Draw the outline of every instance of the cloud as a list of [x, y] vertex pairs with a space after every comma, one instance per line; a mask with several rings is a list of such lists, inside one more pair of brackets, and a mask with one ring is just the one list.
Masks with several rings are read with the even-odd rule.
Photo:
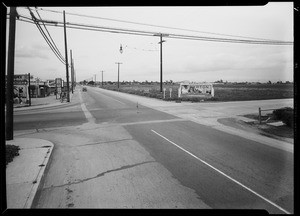
[[38, 58], [47, 59], [49, 58], [45, 51], [47, 51], [51, 48], [47, 48], [46, 46], [39, 45], [37, 44], [30, 46], [23, 46], [17, 47], [15, 52], [16, 56], [16, 57], [25, 58]]

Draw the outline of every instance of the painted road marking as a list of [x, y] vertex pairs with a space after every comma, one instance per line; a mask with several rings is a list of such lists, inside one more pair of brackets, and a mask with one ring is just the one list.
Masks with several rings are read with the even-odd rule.
[[184, 119], [178, 118], [174, 119], [160, 120], [155, 120], [145, 121], [133, 122], [121, 123], [118, 125], [126, 126], [131, 125], [144, 124], [148, 124], [163, 123], [174, 122], [187, 121], [189, 121]]
[[101, 94], [101, 95], [113, 100], [114, 100], [124, 105], [126, 105], [126, 104], [120, 101], [109, 96], [108, 96], [96, 91], [96, 93]]
[[81, 106], [81, 108], [85, 116], [89, 123], [95, 123], [96, 121], [96, 120], [88, 110], [83, 102], [82, 95], [81, 97], [81, 93], [79, 90], [79, 95]]
[[151, 130], [151, 131], [169, 142], [182, 150], [198, 160], [211, 168], [227, 178], [241, 186], [247, 190], [251, 192], [259, 197], [282, 211], [287, 214], [291, 214], [291, 213], [279, 206], [273, 202], [264, 197], [238, 181], [234, 179], [218, 169], [214, 167], [208, 163], [199, 158], [190, 152], [186, 150], [177, 144], [173, 142], [157, 132], [153, 130]]

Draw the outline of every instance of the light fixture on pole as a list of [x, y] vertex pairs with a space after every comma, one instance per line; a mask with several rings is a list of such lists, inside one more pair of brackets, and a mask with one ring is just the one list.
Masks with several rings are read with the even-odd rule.
[[122, 43], [121, 45], [120, 43], [120, 49], [119, 50], [122, 55], [123, 52]]

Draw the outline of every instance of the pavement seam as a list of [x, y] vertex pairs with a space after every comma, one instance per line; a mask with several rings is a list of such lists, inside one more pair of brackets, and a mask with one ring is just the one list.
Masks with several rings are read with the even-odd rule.
[[76, 184], [82, 183], [87, 181], [92, 180], [96, 178], [102, 177], [107, 174], [113, 172], [120, 171], [125, 169], [129, 169], [134, 167], [149, 163], [153, 163], [157, 161], [144, 161], [146, 162], [142, 162], [131, 165], [128, 165], [122, 166], [118, 168], [110, 170], [100, 173], [97, 175], [93, 177], [86, 178], [81, 180], [75, 180], [74, 182], [70, 182], [65, 184], [54, 186], [47, 187], [42, 189], [42, 190], [46, 190], [56, 188], [63, 187]]
[[98, 142], [90, 143], [82, 144], [75, 146], [66, 146], [62, 148], [74, 148], [81, 147], [85, 146], [94, 145], [104, 144], [118, 142], [127, 141], [134, 140], [130, 138], [129, 140], [129, 138], [127, 139], [114, 140], [108, 141]]

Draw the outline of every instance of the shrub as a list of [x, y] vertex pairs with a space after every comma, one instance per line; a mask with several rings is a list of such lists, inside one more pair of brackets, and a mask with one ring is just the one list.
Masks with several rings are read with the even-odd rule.
[[20, 150], [19, 146], [11, 145], [6, 145], [6, 165], [11, 162], [12, 162], [14, 157], [19, 155], [19, 150]]
[[284, 123], [289, 127], [293, 127], [294, 121], [294, 113], [293, 108], [287, 107], [279, 109], [273, 111], [273, 116], [275, 120], [280, 120]]

